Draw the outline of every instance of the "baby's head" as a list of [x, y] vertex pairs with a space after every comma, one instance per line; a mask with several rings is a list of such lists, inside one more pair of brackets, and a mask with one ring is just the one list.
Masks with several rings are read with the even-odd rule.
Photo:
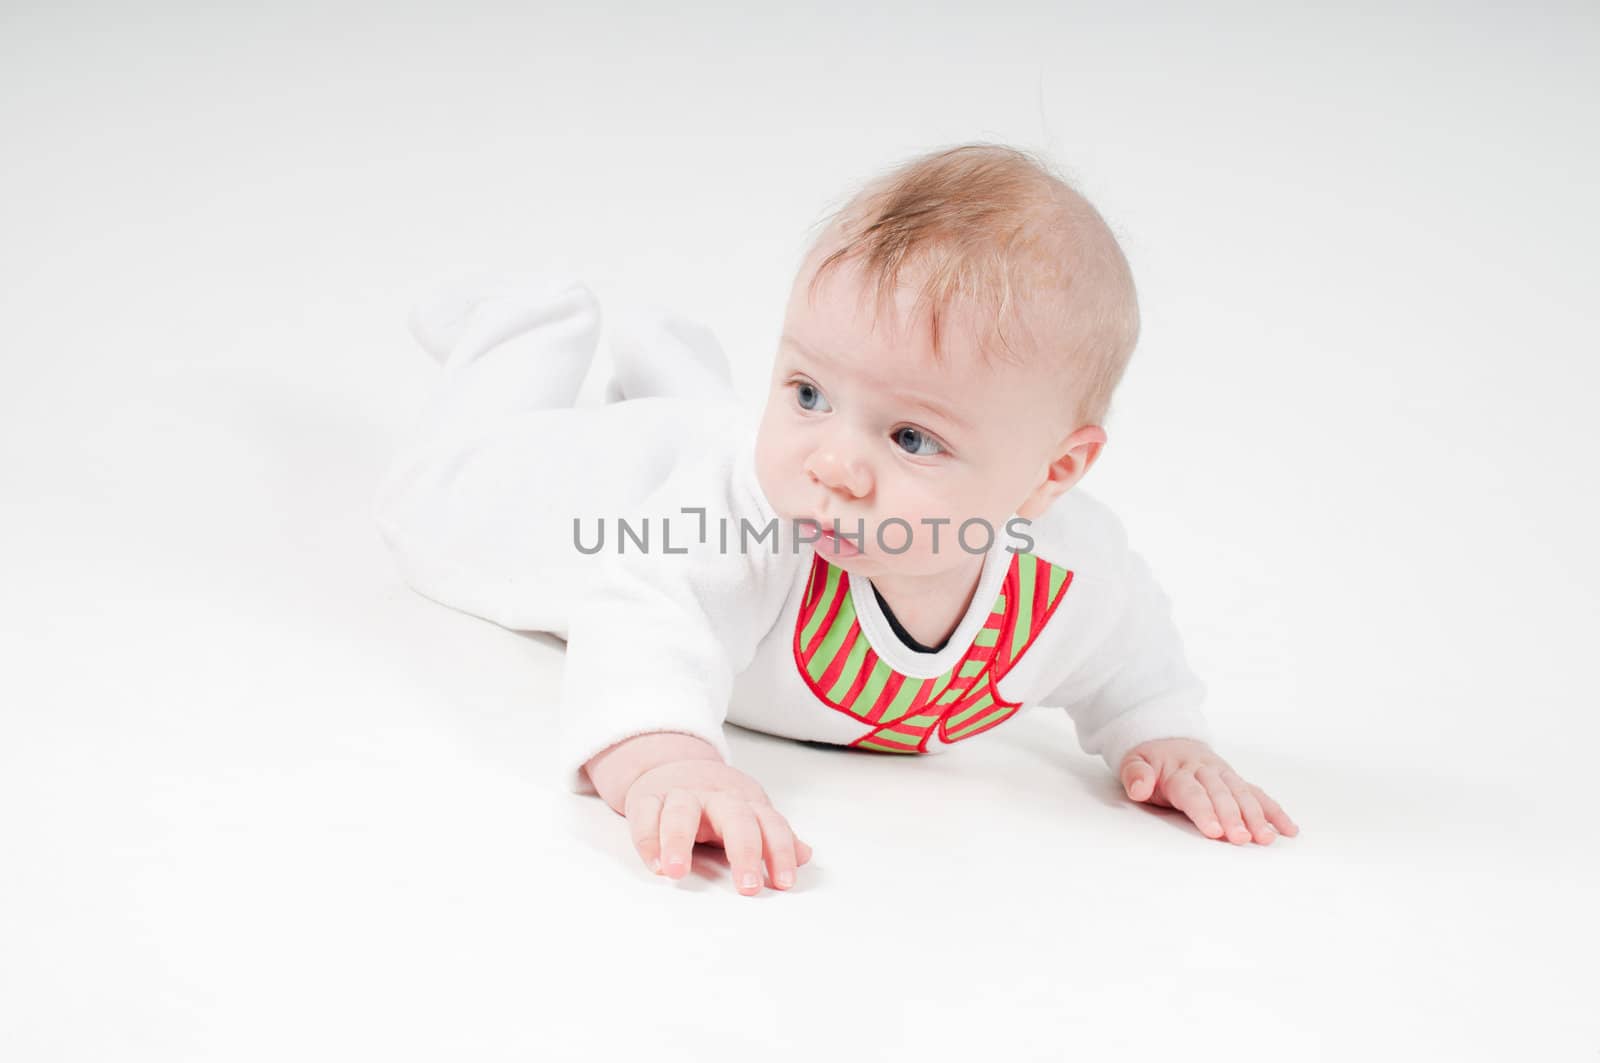
[[[930, 575], [955, 569], [1005, 531], [1012, 514], [1033, 520], [1087, 471], [1106, 439], [1100, 424], [1138, 336], [1138, 310], [1130, 270], [1115, 239], [1095, 209], [1034, 156], [1006, 147], [976, 143], [919, 157], [869, 184], [830, 218], [807, 254], [793, 285], [757, 443], [757, 478], [780, 519], [818, 521], [852, 536], [863, 525], [862, 551], [827, 554], [842, 567], [868, 576], [891, 573]], [[975, 518], [964, 539], [957, 543], [957, 528]]]

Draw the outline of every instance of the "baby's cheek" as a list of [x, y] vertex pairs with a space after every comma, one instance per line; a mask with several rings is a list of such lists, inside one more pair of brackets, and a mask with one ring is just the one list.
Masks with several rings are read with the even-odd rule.
[[954, 530], [960, 521], [934, 499], [916, 498], [897, 503], [886, 500], [880, 518], [881, 538], [884, 545], [883, 552], [893, 554], [904, 561], [928, 561], [944, 556], [954, 548]]

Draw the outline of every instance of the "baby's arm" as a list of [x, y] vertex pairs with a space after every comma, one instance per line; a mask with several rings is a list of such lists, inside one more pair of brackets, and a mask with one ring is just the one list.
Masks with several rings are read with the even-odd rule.
[[[677, 879], [688, 872], [694, 842], [718, 842], [725, 848], [740, 893], [760, 892], [763, 856], [776, 888], [792, 885], [794, 867], [810, 857], [758, 783], [732, 766], [723, 726], [735, 675], [749, 663], [760, 640], [776, 621], [792, 581], [780, 558], [762, 551], [722, 552], [716, 521], [748, 519], [758, 527], [766, 521], [744, 475], [727, 468], [728, 455], [710, 455], [677, 472], [641, 509], [652, 518], [651, 553], [605, 554], [591, 587], [572, 610], [560, 701], [560, 759], [570, 785], [581, 792], [589, 786], [626, 819], [641, 859], [655, 871]], [[708, 528], [706, 543], [698, 542], [701, 527]]]
[[[1208, 729], [1200, 710], [1206, 690], [1188, 666], [1167, 598], [1138, 554], [1124, 548], [1097, 589], [1097, 602], [1104, 607], [1102, 640], [1082, 667], [1076, 670], [1045, 702], [1064, 705], [1074, 721], [1084, 751], [1101, 755], [1119, 778], [1131, 800], [1178, 808], [1208, 837], [1240, 843], [1268, 844], [1280, 834], [1295, 836], [1298, 828], [1268, 794], [1243, 779], [1208, 745]], [[1126, 546], [1117, 527], [1117, 541]]]
[[764, 858], [773, 887], [785, 890], [794, 884], [796, 867], [810, 860], [811, 847], [796, 838], [786, 819], [773, 808], [764, 790], [752, 778], [726, 764], [711, 745], [693, 736], [668, 731], [638, 735], [608, 748], [586, 763], [585, 771], [603, 800], [628, 820], [636, 850], [652, 871], [676, 880], [687, 875], [695, 841], [718, 841], [725, 850], [737, 888], [745, 894], [760, 892]]

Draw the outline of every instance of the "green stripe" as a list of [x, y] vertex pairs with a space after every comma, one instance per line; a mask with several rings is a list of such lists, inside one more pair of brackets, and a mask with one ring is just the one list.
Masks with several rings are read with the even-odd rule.
[[991, 709], [990, 713], [984, 717], [972, 720], [960, 730], [947, 729], [946, 733], [948, 741], [959, 741], [968, 737], [1004, 717], [1004, 713]]
[[880, 659], [876, 663], [870, 676], [853, 704], [843, 707], [859, 715], [865, 715], [876, 701], [893, 673], [893, 669]]
[[1067, 570], [1062, 567], [1051, 564], [1049, 568], [1049, 602], [1054, 602], [1066, 578]]
[[933, 680], [917, 679], [908, 677], [901, 685], [894, 698], [886, 708], [879, 722], [884, 723], [893, 722], [906, 712], [923, 684]]
[[974, 716], [985, 711], [994, 705], [994, 701], [990, 691], [986, 690], [971, 706], [951, 715], [946, 721], [946, 730], [953, 730], [969, 720]]
[[1035, 560], [1034, 555], [1023, 553], [1019, 555], [1019, 591], [1016, 605], [1017, 621], [1013, 634], [1011, 649], [1008, 655], [1011, 659], [1015, 659], [1027, 642], [1030, 632], [1032, 607], [1035, 591]]
[[858, 634], [843, 668], [832, 687], [827, 692], [827, 699], [837, 704], [848, 693], [861, 669], [862, 663], [869, 648], [869, 643], [864, 634]]
[[853, 601], [847, 597], [842, 603], [834, 622], [825, 635], [815, 654], [808, 663], [808, 671], [814, 680], [820, 680], [823, 675], [840, 649], [853, 624], [854, 618]]

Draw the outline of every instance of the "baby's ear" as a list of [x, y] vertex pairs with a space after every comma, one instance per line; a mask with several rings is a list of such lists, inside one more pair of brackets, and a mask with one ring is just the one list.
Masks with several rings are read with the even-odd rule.
[[1047, 510], [1052, 503], [1080, 480], [1098, 457], [1107, 440], [1106, 432], [1099, 426], [1090, 425], [1075, 429], [1054, 448], [1056, 455], [1046, 468], [1044, 475], [1017, 510], [1017, 515], [1033, 520]]
[[1086, 425], [1074, 430], [1063, 442], [1060, 448], [1064, 458], [1069, 455], [1075, 456], [1075, 460], [1080, 466], [1077, 473], [1078, 479], [1088, 471], [1108, 441], [1106, 431], [1099, 425]]

